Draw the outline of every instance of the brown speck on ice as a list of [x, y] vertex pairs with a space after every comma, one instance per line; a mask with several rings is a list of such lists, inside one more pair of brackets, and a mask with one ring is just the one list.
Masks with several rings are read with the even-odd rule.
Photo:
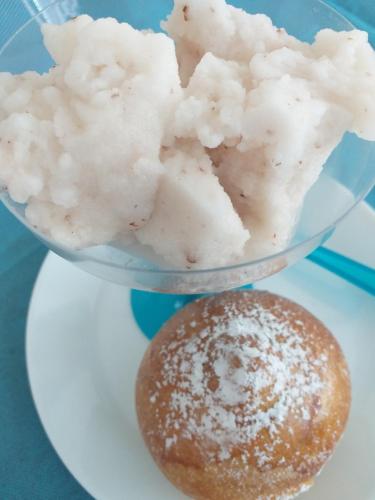
[[185, 5], [182, 10], [183, 12], [183, 14], [185, 22], [187, 22], [189, 19], [188, 12], [189, 14], [189, 9], [188, 5]]
[[300, 159], [299, 164], [302, 165], [303, 163], [302, 159], [301, 161]]
[[70, 216], [69, 214], [65, 216], [64, 219], [66, 222], [70, 223], [71, 221], [71, 214]]
[[132, 222], [128, 224], [131, 225], [129, 226], [136, 228], [139, 226], [134, 222]]
[[197, 261], [193, 256], [189, 255], [188, 256], [187, 254], [186, 259], [189, 264], [196, 264], [197, 262]]
[[280, 162], [276, 163], [276, 165], [277, 167], [283, 164], [281, 163], [283, 162]]
[[246, 198], [246, 195], [244, 193], [240, 193], [240, 197], [242, 198]]
[[207, 385], [208, 389], [212, 392], [216, 392], [219, 388], [220, 387], [220, 383], [218, 377], [211, 377], [208, 381]]

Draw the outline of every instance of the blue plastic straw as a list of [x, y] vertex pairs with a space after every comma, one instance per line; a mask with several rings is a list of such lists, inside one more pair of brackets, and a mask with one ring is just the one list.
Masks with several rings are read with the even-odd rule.
[[369, 293], [375, 296], [375, 270], [335, 252], [322, 247], [320, 247], [308, 257], [309, 260], [328, 270]]

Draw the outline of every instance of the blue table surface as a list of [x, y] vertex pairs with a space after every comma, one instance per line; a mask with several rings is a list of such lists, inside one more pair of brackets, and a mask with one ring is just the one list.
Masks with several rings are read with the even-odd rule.
[[[32, 289], [41, 264], [46, 255], [46, 249], [6, 211], [0, 203], [0, 500], [83, 500], [91, 498], [72, 477], [55, 453], [44, 432], [34, 408], [27, 379], [24, 342], [26, 315]], [[359, 27], [370, 32], [370, 39], [375, 45], [375, 0], [328, 0], [337, 7]], [[8, 31], [10, 25], [15, 28], [22, 23], [27, 16], [23, 6], [29, 0], [0, 0], [0, 47], [2, 43], [1, 35]], [[375, 207], [375, 190], [367, 200]], [[1, 29], [5, 22], [8, 26], [7, 30]]]

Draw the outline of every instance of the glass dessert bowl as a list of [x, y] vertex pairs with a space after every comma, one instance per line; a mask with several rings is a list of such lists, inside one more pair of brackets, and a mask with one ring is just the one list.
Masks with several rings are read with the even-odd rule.
[[[175, 270], [158, 264], [139, 246], [121, 247], [117, 245], [103, 245], [76, 251], [63, 247], [35, 230], [25, 218], [24, 207], [13, 202], [5, 191], [0, 198], [14, 215], [54, 252], [88, 272], [106, 280], [137, 289], [174, 294], [192, 294], [223, 291], [255, 282], [274, 274], [304, 258], [327, 240], [340, 222], [366, 195], [375, 184], [375, 145], [348, 133], [340, 145], [331, 156], [320, 177], [307, 196], [291, 242], [285, 250], [264, 258], [224, 267], [200, 270]], [[99, 0], [92, 2], [81, 0], [63, 0], [54, 3], [27, 22], [5, 45], [0, 52], [0, 71], [19, 73], [29, 70], [44, 72], [52, 65], [52, 61], [43, 43], [39, 25], [44, 22], [61, 23], [81, 14], [88, 14], [94, 18], [103, 17], [112, 17], [128, 22], [137, 28], [160, 30], [159, 25], [171, 10], [173, 2], [168, 0], [129, 2], [118, 2], [114, 0]], [[331, 28], [338, 31], [354, 29], [351, 23], [330, 7], [319, 0], [281, 0], [276, 3], [271, 0], [238, 0], [231, 3], [251, 13], [263, 13], [269, 16], [275, 24], [286, 28], [289, 33], [302, 40], [311, 42], [316, 32], [324, 28]]]

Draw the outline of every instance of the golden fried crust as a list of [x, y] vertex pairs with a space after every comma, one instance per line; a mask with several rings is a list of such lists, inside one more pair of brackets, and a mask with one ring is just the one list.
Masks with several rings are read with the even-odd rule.
[[191, 303], [167, 322], [147, 350], [139, 370], [136, 391], [136, 402], [139, 424], [146, 444], [159, 467], [172, 483], [189, 496], [199, 499], [226, 500], [291, 498], [312, 484], [314, 478], [330, 457], [345, 428], [350, 408], [351, 393], [348, 369], [340, 347], [332, 335], [323, 324], [302, 307], [284, 298], [265, 292], [230, 292]]

